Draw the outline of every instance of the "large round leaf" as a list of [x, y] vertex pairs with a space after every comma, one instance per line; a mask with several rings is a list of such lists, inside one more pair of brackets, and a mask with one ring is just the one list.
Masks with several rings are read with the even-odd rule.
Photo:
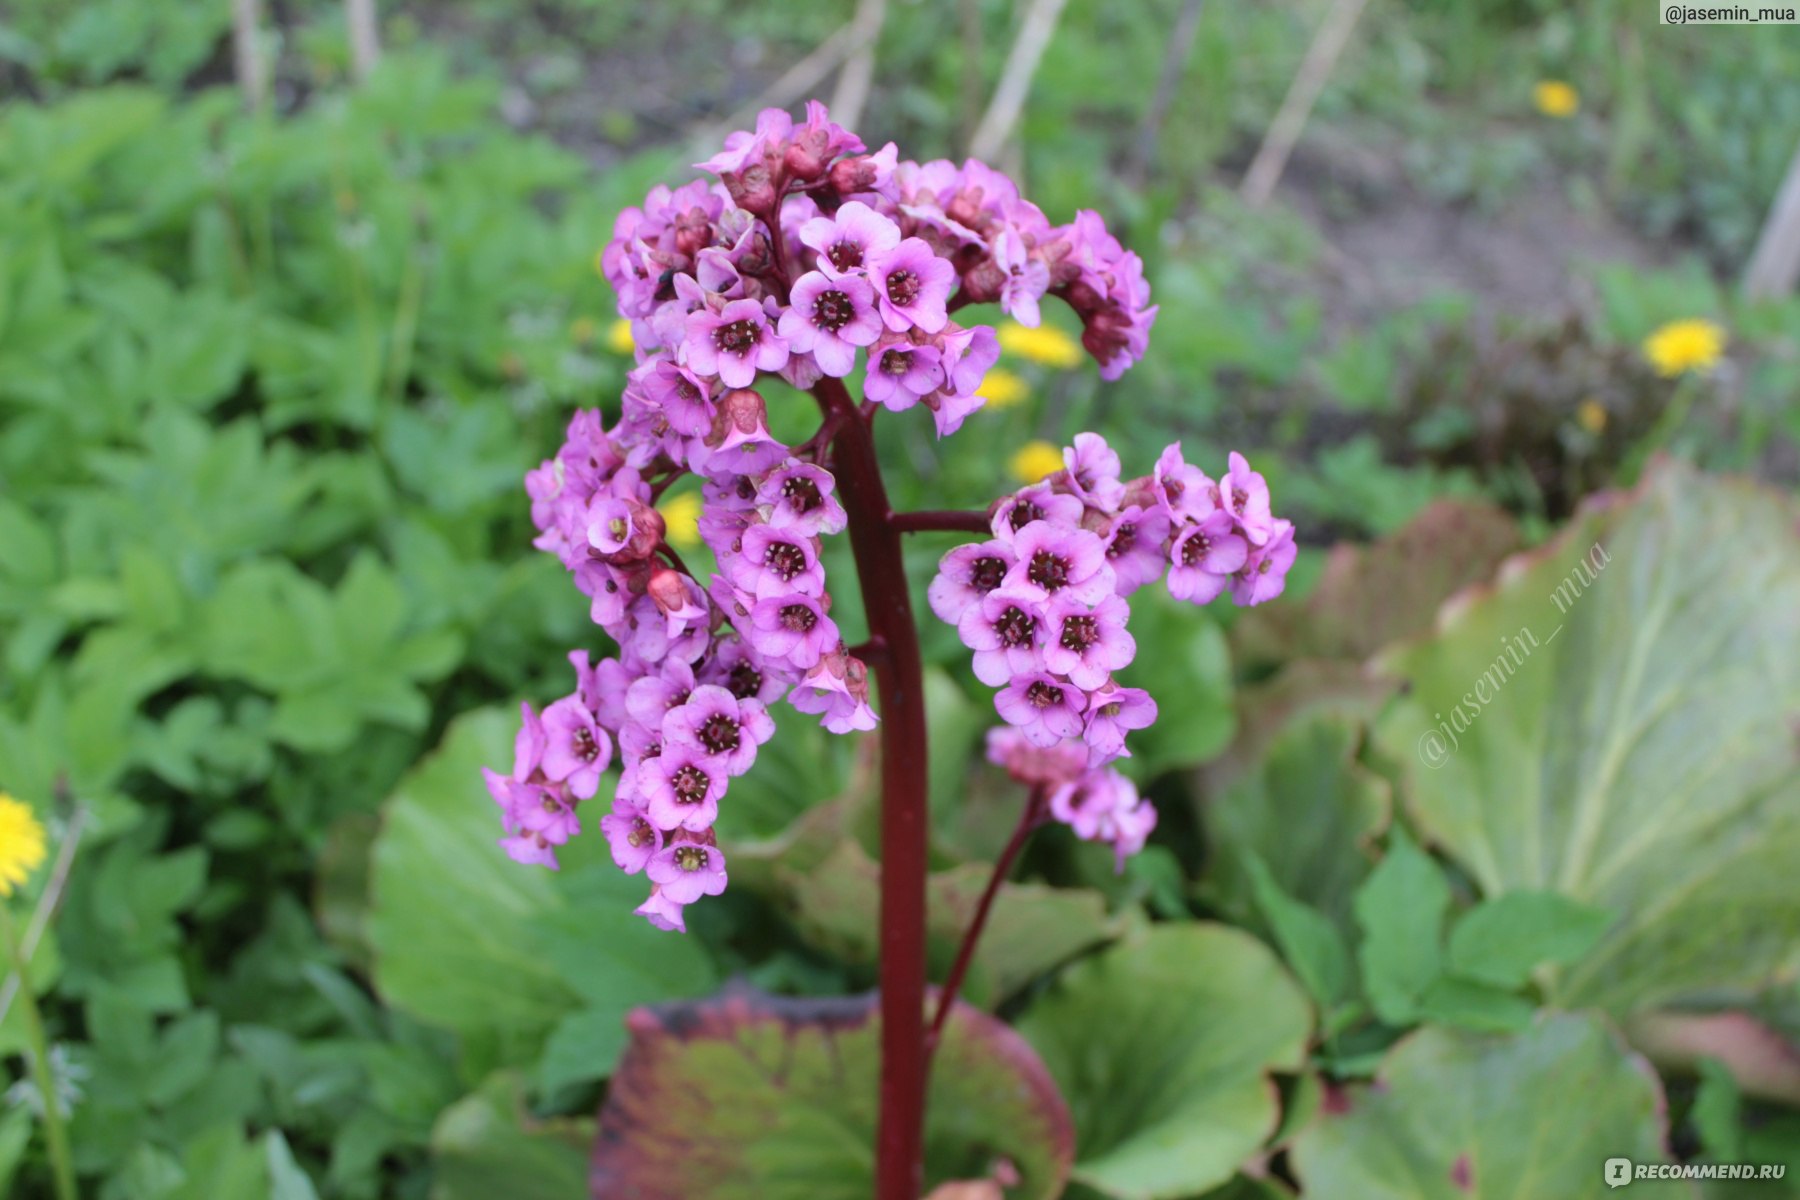
[[[1532, 1029], [1510, 1036], [1481, 1035], [1428, 1026], [1392, 1048], [1373, 1083], [1333, 1093], [1291, 1148], [1291, 1162], [1307, 1196], [1341, 1200], [1597, 1200], [1610, 1194], [1602, 1173], [1608, 1158], [1657, 1163], [1666, 1159], [1663, 1099], [1655, 1073], [1596, 1017], [1546, 1013]], [[1666, 1183], [1670, 1197], [1683, 1195], [1680, 1185]]]
[[[714, 1000], [637, 1010], [630, 1018], [631, 1042], [608, 1091], [592, 1168], [592, 1196], [600, 1200], [866, 1200], [872, 1191], [881, 1023], [872, 997], [802, 1001], [732, 989]], [[1010, 1200], [1053, 1200], [1062, 1192], [1073, 1153], [1068, 1109], [1030, 1046], [997, 1019], [959, 1005], [938, 1050], [931, 1082], [927, 1127], [927, 1186], [984, 1177], [999, 1158], [1008, 1160], [1021, 1179]]]
[[1280, 1107], [1270, 1071], [1299, 1069], [1313, 1022], [1307, 999], [1266, 946], [1238, 930], [1206, 923], [1153, 926], [1067, 971], [1027, 1015], [1019, 1028], [1038, 1050], [1075, 1110], [1079, 1180], [1108, 1195], [1132, 1199], [1188, 1196], [1224, 1181], [1260, 1148], [1276, 1128]]
[[1800, 895], [1791, 872], [1800, 848], [1800, 533], [1793, 504], [1746, 484], [1711, 480], [1679, 465], [1662, 464], [1634, 495], [1594, 508], [1541, 552], [1510, 561], [1495, 585], [1447, 605], [1433, 636], [1389, 654], [1384, 663], [1412, 686], [1379, 727], [1379, 743], [1401, 767], [1413, 811], [1428, 834], [1464, 864], [1489, 896], [1515, 889], [1555, 890], [1621, 916], [1595, 951], [1551, 983], [1551, 995], [1568, 1006], [1647, 1007], [1702, 988], [1753, 986], [1800, 959]]

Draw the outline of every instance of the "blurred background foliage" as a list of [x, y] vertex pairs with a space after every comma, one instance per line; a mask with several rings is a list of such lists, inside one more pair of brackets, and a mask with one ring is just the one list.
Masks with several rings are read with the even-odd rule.
[[[254, 113], [234, 87], [226, 0], [12, 0], [0, 22], [0, 788], [33, 806], [75, 858], [64, 889], [43, 871], [19, 903], [58, 905], [31, 972], [53, 1030], [83, 1186], [102, 1198], [577, 1196], [594, 1112], [636, 1004], [702, 995], [733, 975], [780, 994], [837, 994], [873, 983], [874, 866], [865, 750], [790, 719], [724, 814], [735, 886], [684, 941], [647, 931], [595, 838], [554, 878], [503, 862], [475, 770], [504, 756], [508, 708], [566, 691], [565, 651], [598, 644], [559, 566], [532, 550], [521, 475], [555, 448], [574, 408], [609, 404], [632, 360], [593, 262], [618, 210], [675, 173], [856, 10], [850, 1], [443, 0], [381, 6], [385, 62], [356, 84], [339, 4], [277, 0], [258, 33], [273, 85]], [[1360, 1109], [1354, 1140], [1317, 1121], [1391, 1053], [1418, 1109], [1476, 1077], [1550, 1091], [1532, 1064], [1560, 1052], [1601, 1078], [1618, 1145], [1656, 1145], [1645, 1081], [1579, 1016], [1530, 1027], [1540, 1003], [1604, 1008], [1669, 1066], [1676, 1152], [1794, 1162], [1797, 1096], [1728, 1070], [1735, 1047], [1643, 1024], [1631, 982], [1602, 986], [1582, 963], [1631, 893], [1496, 872], [1432, 814], [1433, 798], [1358, 665], [1518, 548], [1543, 543], [1593, 491], [1634, 482], [1653, 449], [1792, 492], [1800, 471], [1800, 300], [1745, 301], [1734, 287], [1800, 129], [1800, 42], [1771, 30], [1660, 28], [1635, 0], [1371, 0], [1270, 204], [1248, 205], [1236, 190], [1327, 5], [1207, 3], [1160, 117], [1154, 97], [1182, 2], [1070, 3], [1002, 163], [1055, 221], [1094, 207], [1146, 258], [1161, 311], [1148, 360], [1107, 387], [1063, 337], [1009, 333], [993, 404], [945, 444], [904, 417], [883, 428], [900, 504], [980, 506], [1029, 468], [1031, 443], [1099, 428], [1137, 465], [1180, 437], [1192, 462], [1248, 452], [1306, 546], [1287, 599], [1254, 621], [1141, 602], [1135, 675], [1163, 704], [1131, 767], [1164, 812], [1154, 846], [1117, 875], [1106, 853], [1044, 835], [1000, 905], [970, 996], [1025, 1025], [1067, 1091], [1095, 1085], [1058, 1035], [1142, 972], [1171, 1022], [1211, 1013], [1267, 1053], [1226, 1087], [1202, 1045], [1186, 1060], [1197, 1107], [1132, 1096], [1141, 1124], [1211, 1122], [1240, 1132], [1173, 1172], [1079, 1095], [1080, 1195], [1281, 1196], [1319, 1170], [1323, 1196], [1388, 1195], [1354, 1143], [1407, 1142], [1416, 1113]], [[962, 154], [1014, 40], [1020, 4], [892, 0], [860, 132], [918, 159]], [[929, 627], [939, 911], [959, 913], [1013, 821], [1011, 786], [974, 760], [989, 708], [950, 629]], [[1654, 554], [1690, 553], [1762, 606], [1700, 617], [1762, 633], [1772, 715], [1794, 700], [1794, 555], [1767, 503], [1729, 495], [1690, 528], [1644, 499], [1624, 527]], [[1774, 948], [1640, 993], [1756, 1015], [1758, 1037], [1796, 1027], [1794, 907], [1759, 894], [1731, 898], [1778, 938]], [[1728, 344], [1711, 369], [1669, 378], [1645, 358], [1645, 338], [1685, 317], [1716, 322]], [[0, 1191], [49, 1194], [25, 1083], [0, 1121]], [[1781, 850], [1794, 804], [1754, 759], [1718, 810]], [[1120, 1036], [1095, 1051], [1128, 1079], [1157, 1049]], [[1159, 938], [1220, 985], [1159, 976]], [[1573, 112], [1541, 112], [1533, 90], [1547, 79], [1573, 86]], [[26, 1032], [9, 1007], [0, 1042], [17, 1067]], [[1110, 971], [1056, 968], [1109, 941]], [[912, 546], [921, 585], [947, 540]], [[1729, 539], [1763, 521], [1777, 549]], [[1768, 553], [1770, 575], [1732, 574], [1744, 557]]]

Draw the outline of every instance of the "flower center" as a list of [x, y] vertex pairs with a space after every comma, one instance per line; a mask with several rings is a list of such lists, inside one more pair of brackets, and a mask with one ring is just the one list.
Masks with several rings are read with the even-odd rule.
[[1123, 523], [1116, 527], [1114, 536], [1106, 551], [1108, 557], [1115, 559], [1130, 553], [1134, 547], [1137, 537], [1137, 530], [1133, 523]]
[[672, 778], [671, 783], [678, 803], [692, 805], [703, 801], [710, 785], [710, 780], [706, 773], [691, 765], [685, 765], [676, 772]]
[[838, 270], [847, 271], [862, 265], [864, 261], [863, 247], [854, 241], [844, 240], [835, 243], [826, 250], [827, 257]]
[[572, 740], [574, 753], [583, 762], [592, 763], [599, 757], [599, 746], [591, 730], [584, 727], [578, 727], [574, 732]]
[[1033, 521], [1043, 519], [1045, 515], [1043, 509], [1034, 502], [1027, 500], [1020, 500], [1014, 506], [1010, 515], [1010, 522], [1012, 529], [1016, 532]]
[[797, 604], [783, 607], [778, 614], [783, 627], [792, 632], [801, 633], [810, 632], [816, 624], [818, 618], [811, 608]]
[[855, 317], [854, 305], [847, 294], [841, 291], [833, 290], [820, 293], [814, 301], [813, 310], [813, 322], [819, 328], [836, 334]]
[[783, 496], [797, 513], [807, 513], [823, 504], [823, 497], [815, 481], [806, 475], [797, 475], [790, 478], [783, 483], [781, 490]]
[[728, 677], [727, 686], [734, 696], [741, 700], [755, 697], [760, 691], [763, 681], [762, 672], [749, 663], [740, 663], [733, 667]]
[[917, 299], [921, 289], [921, 281], [915, 273], [908, 269], [900, 269], [888, 275], [886, 285], [889, 299], [895, 306], [904, 307], [910, 305]]
[[970, 569], [970, 586], [983, 593], [990, 592], [999, 586], [1003, 580], [1006, 568], [1005, 563], [999, 557], [985, 556], [974, 561]]
[[1066, 585], [1069, 577], [1069, 565], [1066, 559], [1047, 550], [1039, 550], [1034, 553], [1028, 569], [1028, 578], [1046, 591], [1055, 591]]
[[806, 556], [801, 548], [791, 543], [777, 542], [769, 545], [764, 556], [764, 564], [784, 582], [790, 581], [806, 568]]
[[1032, 683], [1026, 691], [1026, 699], [1036, 707], [1042, 709], [1060, 704], [1063, 699], [1062, 689], [1052, 684], [1040, 680]]
[[1212, 546], [1209, 537], [1203, 533], [1196, 532], [1183, 544], [1182, 555], [1183, 566], [1193, 567], [1210, 553]]
[[712, 754], [724, 753], [738, 748], [740, 741], [738, 722], [724, 713], [714, 713], [703, 722], [698, 731], [698, 740]]
[[1036, 628], [1037, 623], [1034, 617], [1015, 606], [1009, 608], [999, 617], [994, 626], [1003, 646], [1010, 648], [1031, 645]]
[[1244, 489], [1233, 486], [1231, 494], [1231, 501], [1233, 509], [1237, 514], [1242, 515], [1249, 498], [1248, 494]]
[[675, 850], [674, 859], [677, 866], [685, 872], [691, 873], [705, 868], [708, 863], [708, 855], [705, 848], [692, 845], [682, 845]]
[[906, 375], [910, 369], [912, 355], [910, 351], [895, 349], [889, 349], [882, 354], [881, 365], [881, 371], [886, 375], [897, 378]]
[[1094, 645], [1098, 640], [1098, 626], [1095, 617], [1084, 615], [1075, 615], [1064, 619], [1060, 641], [1063, 648], [1079, 653]]
[[641, 847], [648, 844], [653, 844], [656, 834], [654, 830], [644, 818], [640, 817], [635, 819], [626, 840], [632, 847]]
[[747, 319], [721, 325], [715, 332], [714, 337], [715, 345], [719, 351], [739, 356], [746, 355], [759, 339], [759, 331], [755, 322]]

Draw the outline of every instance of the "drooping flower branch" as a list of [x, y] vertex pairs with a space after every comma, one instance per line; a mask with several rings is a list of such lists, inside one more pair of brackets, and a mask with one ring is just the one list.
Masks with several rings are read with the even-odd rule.
[[[1293, 557], [1291, 529], [1271, 516], [1263, 482], [1237, 456], [1216, 484], [1169, 451], [1146, 478], [1122, 482], [1117, 457], [1096, 434], [1079, 435], [1054, 478], [1001, 499], [986, 513], [891, 511], [873, 446], [876, 414], [925, 408], [944, 437], [984, 404], [983, 383], [1000, 352], [994, 329], [954, 319], [969, 304], [994, 304], [1024, 326], [1037, 327], [1044, 297], [1062, 298], [1083, 322], [1082, 344], [1112, 380], [1143, 356], [1155, 314], [1140, 262], [1088, 211], [1055, 226], [1002, 174], [978, 162], [901, 162], [892, 144], [872, 153], [814, 102], [801, 123], [771, 109], [699, 167], [717, 178], [654, 191], [620, 216], [601, 260], [637, 349], [615, 422], [578, 412], [558, 453], [526, 477], [539, 548], [559, 556], [619, 653], [598, 663], [575, 651], [576, 690], [538, 713], [527, 704], [510, 773], [486, 772], [514, 859], [552, 867], [616, 757], [619, 779], [601, 827], [619, 867], [650, 882], [640, 913], [660, 928], [683, 929], [688, 905], [725, 889], [728, 869], [713, 830], [722, 803], [775, 730], [769, 707], [782, 699], [838, 734], [875, 729], [869, 676], [877, 681], [883, 724], [881, 1195], [916, 1200], [924, 1089], [925, 734], [918, 642], [898, 539], [926, 529], [990, 533], [990, 539], [950, 552], [929, 594], [934, 611], [957, 626], [1006, 723], [989, 751], [1034, 788], [1020, 843], [1044, 811], [1127, 855], [1144, 845], [1156, 814], [1113, 767], [1128, 733], [1155, 719], [1153, 699], [1113, 679], [1135, 654], [1125, 597], [1166, 571], [1173, 594], [1202, 603], [1229, 587], [1240, 604], [1274, 596]], [[718, 565], [703, 583], [668, 542], [656, 501], [685, 474], [700, 477], [699, 533]], [[848, 533], [871, 637], [854, 651], [839, 636], [822, 539]], [[821, 417], [815, 434], [792, 447], [774, 437], [760, 383], [774, 376], [815, 397]], [[844, 383], [861, 380], [860, 406]]]

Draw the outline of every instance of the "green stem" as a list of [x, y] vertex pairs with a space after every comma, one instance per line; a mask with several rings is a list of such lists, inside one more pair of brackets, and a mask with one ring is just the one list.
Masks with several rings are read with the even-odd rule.
[[0, 928], [13, 969], [20, 975], [19, 1000], [24, 1017], [33, 1071], [42, 1102], [45, 1136], [59, 1200], [79, 1200], [67, 1134], [57, 1096], [57, 1090], [50, 1064], [49, 1045], [42, 1017], [28, 973], [28, 960], [24, 954], [10, 910], [5, 904], [0, 904]]

